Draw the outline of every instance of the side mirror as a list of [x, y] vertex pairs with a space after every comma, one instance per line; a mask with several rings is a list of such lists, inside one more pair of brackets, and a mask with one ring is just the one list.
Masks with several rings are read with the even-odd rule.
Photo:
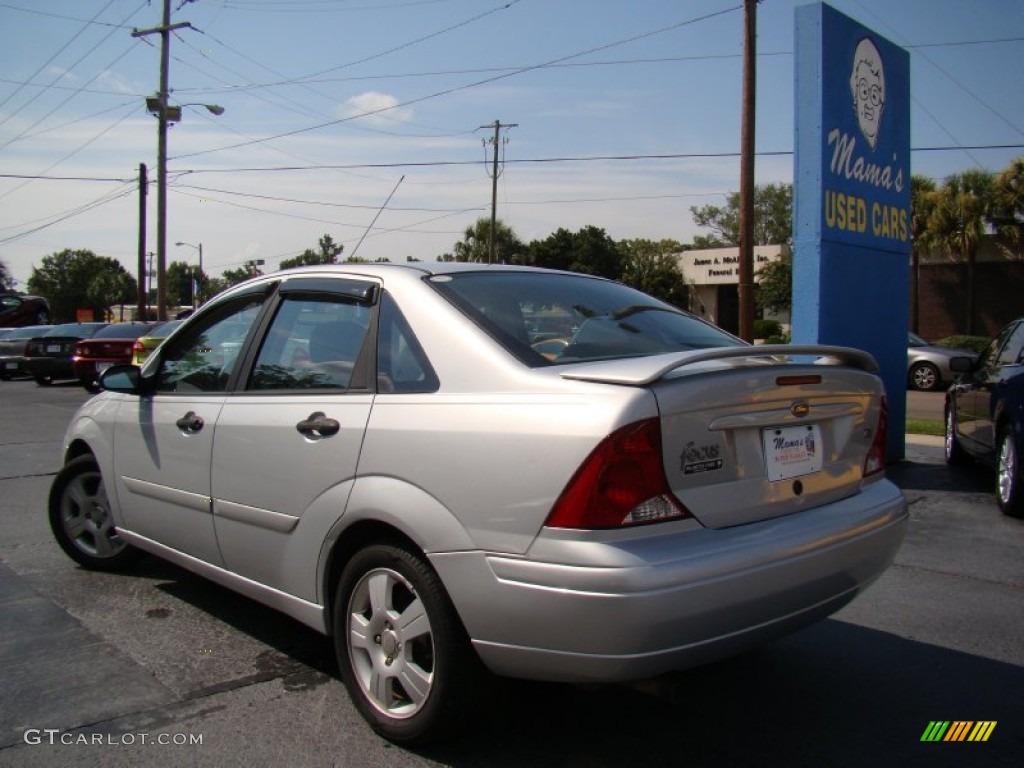
[[140, 368], [133, 365], [115, 365], [103, 372], [99, 378], [99, 384], [105, 390], [124, 394], [137, 395], [144, 394]]
[[974, 367], [974, 361], [972, 358], [964, 356], [958, 356], [950, 358], [949, 365], [952, 372], [959, 374], [970, 373]]

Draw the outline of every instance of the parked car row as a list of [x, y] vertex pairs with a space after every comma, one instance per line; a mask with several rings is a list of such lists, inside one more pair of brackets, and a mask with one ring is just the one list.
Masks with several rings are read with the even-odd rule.
[[114, 323], [69, 323], [57, 325], [35, 325], [4, 329], [0, 333], [0, 379], [5, 380], [17, 377], [31, 377], [42, 387], [61, 380], [77, 380], [90, 392], [99, 392], [98, 376], [112, 365], [140, 362], [182, 321], [156, 322], [133, 322]]

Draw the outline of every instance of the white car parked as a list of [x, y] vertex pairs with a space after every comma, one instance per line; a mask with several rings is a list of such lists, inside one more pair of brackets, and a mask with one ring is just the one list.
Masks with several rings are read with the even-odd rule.
[[552, 681], [605, 682], [645, 678], [733, 654], [827, 616], [852, 599], [890, 565], [908, 520], [902, 493], [884, 477], [887, 406], [871, 355], [839, 347], [754, 347], [660, 301], [615, 282], [578, 274], [471, 264], [352, 265], [290, 270], [254, 279], [203, 305], [139, 368], [122, 365], [103, 374], [104, 392], [83, 406], [66, 432], [65, 464], [51, 488], [50, 521], [58, 543], [86, 568], [122, 569], [146, 551], [274, 607], [332, 637], [344, 681], [361, 714], [388, 739], [409, 744], [438, 735], [473, 707], [473, 670]]

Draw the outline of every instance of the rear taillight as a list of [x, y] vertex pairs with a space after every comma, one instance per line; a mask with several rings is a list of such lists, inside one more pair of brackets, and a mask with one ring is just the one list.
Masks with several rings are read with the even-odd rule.
[[85, 347], [77, 343], [73, 348], [73, 352], [72, 353], [74, 357], [81, 357], [85, 356], [85, 351], [86, 353]]
[[672, 494], [664, 472], [661, 445], [660, 421], [656, 418], [634, 423], [618, 430], [605, 438], [583, 463], [557, 501], [545, 524], [551, 527], [589, 529], [607, 529], [690, 517], [689, 513]]
[[879, 418], [872, 445], [865, 459], [863, 467], [863, 476], [867, 477], [884, 471], [886, 463], [887, 449], [888, 415], [887, 398], [883, 395], [881, 399]]
[[141, 355], [145, 353], [145, 347], [141, 341], [135, 341], [132, 347], [132, 352], [133, 356]]

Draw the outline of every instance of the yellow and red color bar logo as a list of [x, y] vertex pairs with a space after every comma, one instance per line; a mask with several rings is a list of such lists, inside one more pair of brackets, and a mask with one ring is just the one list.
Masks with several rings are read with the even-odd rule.
[[988, 740], [998, 721], [931, 721], [920, 739], [923, 742], [933, 742], [940, 741], [955, 742], [972, 741], [976, 742]]

